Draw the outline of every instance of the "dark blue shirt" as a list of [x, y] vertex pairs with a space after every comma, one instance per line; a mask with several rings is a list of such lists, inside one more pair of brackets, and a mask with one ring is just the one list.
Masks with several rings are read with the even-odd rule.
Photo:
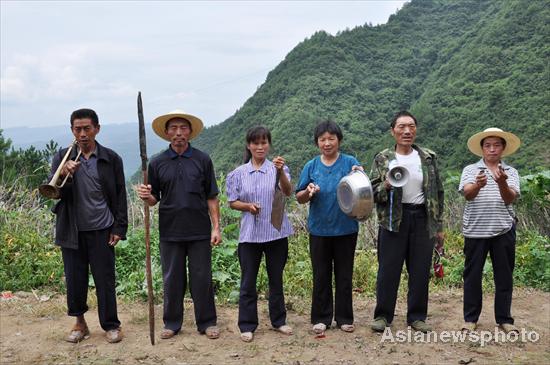
[[183, 154], [179, 155], [170, 147], [151, 161], [149, 165], [148, 174], [149, 183], [152, 187], [152, 194], [159, 202], [159, 232], [161, 241], [188, 241], [210, 239], [211, 235], [211, 223], [208, 208], [207, 199], [215, 198], [218, 192], [213, 165], [209, 156], [199, 150], [189, 146]]
[[296, 188], [296, 192], [303, 190], [307, 187], [309, 183], [314, 183], [320, 187], [320, 191], [313, 196], [310, 202], [308, 221], [308, 229], [311, 234], [319, 236], [335, 236], [346, 235], [358, 232], [358, 222], [349, 217], [340, 210], [337, 200], [337, 186], [341, 179], [352, 171], [352, 165], [360, 165], [356, 158], [346, 154], [340, 153], [338, 158], [330, 167], [323, 164], [319, 155], [306, 163], [301, 173], [300, 180]]

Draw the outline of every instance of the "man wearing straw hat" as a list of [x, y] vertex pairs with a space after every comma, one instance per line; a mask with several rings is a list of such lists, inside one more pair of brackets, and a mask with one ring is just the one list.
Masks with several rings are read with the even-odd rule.
[[151, 206], [160, 201], [159, 216], [160, 250], [164, 289], [164, 328], [160, 335], [162, 339], [169, 339], [180, 331], [183, 320], [183, 301], [187, 283], [186, 262], [188, 259], [190, 292], [194, 303], [195, 319], [198, 331], [211, 339], [219, 338], [212, 280], [211, 263], [211, 247], [221, 244], [221, 237], [219, 225], [219, 204], [217, 196], [218, 192], [212, 161], [208, 155], [191, 146], [189, 141], [198, 136], [203, 128], [203, 123], [198, 117], [176, 110], [158, 117], [152, 123], [153, 131], [162, 138], [170, 142], [168, 149], [151, 160], [148, 169], [148, 185], [141, 184], [137, 189], [140, 198]]
[[482, 309], [482, 273], [487, 254], [490, 253], [494, 273], [495, 291], [494, 309], [496, 322], [506, 332], [518, 332], [511, 314], [511, 306], [513, 286], [513, 273], [515, 262], [515, 243], [516, 239], [515, 226], [516, 220], [512, 204], [520, 194], [520, 184], [517, 170], [503, 162], [501, 158], [512, 154], [520, 147], [520, 139], [512, 133], [505, 132], [498, 128], [489, 128], [470, 137], [467, 144], [470, 151], [481, 158], [478, 162], [465, 167], [462, 173], [459, 190], [467, 200], [463, 218], [463, 233], [465, 238], [464, 251], [465, 256], [464, 281], [464, 324], [461, 330], [474, 332]]

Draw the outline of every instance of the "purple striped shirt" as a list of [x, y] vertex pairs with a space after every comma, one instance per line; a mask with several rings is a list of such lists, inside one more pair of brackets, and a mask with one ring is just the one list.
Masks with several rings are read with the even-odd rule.
[[[273, 163], [266, 159], [260, 168], [256, 171], [251, 161], [238, 167], [227, 176], [226, 183], [227, 196], [229, 202], [238, 201], [249, 203], [260, 203], [260, 212], [256, 217], [249, 212], [242, 212], [241, 217], [239, 242], [251, 242], [258, 243], [267, 242], [287, 237], [294, 233], [285, 211], [283, 218], [283, 222], [280, 233], [271, 223], [271, 213], [274, 193], [275, 189], [276, 169]], [[290, 182], [290, 175], [288, 167], [285, 165], [283, 169]]]

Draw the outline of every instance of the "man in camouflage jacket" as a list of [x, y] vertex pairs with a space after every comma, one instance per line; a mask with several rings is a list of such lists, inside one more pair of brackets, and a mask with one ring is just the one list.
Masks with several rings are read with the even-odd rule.
[[[404, 111], [396, 114], [391, 123], [391, 132], [396, 142], [395, 147], [382, 151], [375, 156], [371, 172], [371, 177], [379, 225], [378, 248], [377, 303], [371, 329], [382, 332], [392, 322], [394, 313], [402, 267], [405, 261], [409, 275], [407, 323], [417, 330], [424, 332], [431, 331], [430, 326], [426, 324], [429, 279], [433, 249], [436, 241], [441, 252], [443, 243], [442, 220], [444, 194], [437, 164], [437, 156], [433, 151], [415, 145], [417, 120], [411, 113]], [[410, 172], [407, 182], [403, 187], [393, 187], [387, 177], [390, 166], [396, 163], [403, 166]]]
[[[386, 174], [389, 170], [389, 162], [396, 159], [395, 148], [383, 150], [375, 156], [374, 163], [370, 172], [374, 193], [374, 197], [378, 222], [381, 226], [390, 231], [399, 231], [399, 227], [402, 219], [402, 209], [401, 200], [403, 192], [402, 187], [394, 188], [393, 201], [390, 206], [390, 193], [386, 191], [384, 182]], [[422, 163], [423, 181], [423, 188], [426, 195], [426, 202], [429, 236], [433, 237], [442, 232], [442, 218], [444, 199], [444, 193], [442, 184], [437, 166], [437, 158], [435, 152], [429, 149], [419, 147], [413, 143], [412, 148], [418, 151]]]

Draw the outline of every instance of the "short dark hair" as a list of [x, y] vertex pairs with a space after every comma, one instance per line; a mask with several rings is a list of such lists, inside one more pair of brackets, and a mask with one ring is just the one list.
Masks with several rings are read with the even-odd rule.
[[70, 117], [71, 128], [74, 124], [74, 120], [79, 119], [89, 119], [92, 121], [93, 125], [97, 127], [99, 125], [99, 121], [98, 116], [95, 111], [91, 109], [83, 108], [84, 109], [80, 109], [73, 111]]
[[481, 139], [480, 143], [480, 147], [483, 148], [483, 144], [485, 140], [485, 139], [490, 138], [498, 138], [500, 139], [502, 143], [504, 148], [506, 147], [506, 140], [504, 138], [496, 136], [488, 136], [482, 139]]
[[[258, 125], [252, 127], [247, 131], [246, 138], [246, 145], [250, 144], [250, 143], [265, 139], [271, 144], [271, 134], [269, 129], [264, 126]], [[250, 150], [245, 145], [245, 149], [243, 159], [246, 164], [252, 157]]]
[[401, 117], [406, 116], [411, 117], [414, 121], [416, 126], [417, 124], [418, 126], [418, 122], [417, 120], [409, 111], [403, 110], [398, 112], [393, 116], [393, 117], [390, 124], [391, 128], [393, 129], [395, 126], [396, 121]]
[[192, 127], [192, 123], [188, 120], [184, 118], [180, 117], [176, 117], [168, 120], [165, 124], [165, 131], [167, 131], [170, 123], [171, 122], [175, 120], [182, 120], [188, 124], [191, 132], [193, 131]]
[[343, 141], [343, 134], [340, 128], [334, 121], [330, 120], [325, 120], [318, 123], [314, 130], [314, 144], [318, 147], [318, 138], [322, 135], [327, 132], [337, 136], [339, 142]]

